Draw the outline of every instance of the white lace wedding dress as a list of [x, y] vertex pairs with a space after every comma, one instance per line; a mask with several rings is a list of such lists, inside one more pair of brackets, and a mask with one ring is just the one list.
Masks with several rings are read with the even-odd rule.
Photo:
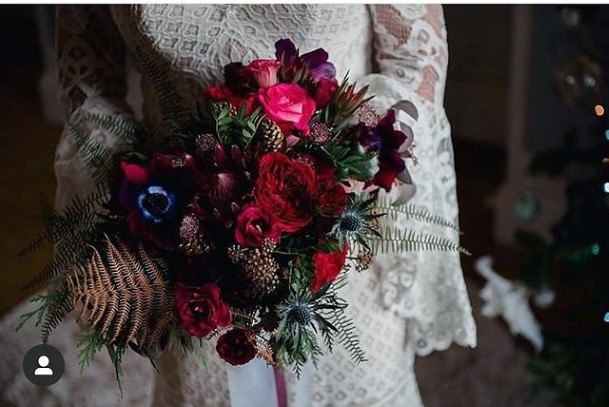
[[[442, 106], [448, 56], [444, 21], [441, 6], [409, 5], [158, 5], [122, 6], [60, 6], [58, 14], [58, 62], [62, 105], [68, 119], [90, 112], [114, 113], [132, 117], [124, 99], [126, 95], [124, 57], [129, 52], [142, 74], [144, 120], [161, 134], [168, 114], [163, 101], [174, 96], [184, 102], [171, 115], [194, 110], [198, 89], [222, 79], [222, 67], [229, 62], [272, 56], [275, 40], [289, 37], [305, 52], [322, 46], [328, 51], [340, 77], [349, 71], [350, 78], [371, 86], [375, 104], [385, 109], [401, 101], [409, 101], [399, 116], [415, 133], [417, 165], [407, 164], [418, 190], [411, 202], [428, 207], [433, 212], [456, 221], [458, 212], [450, 128]], [[287, 374], [287, 397], [289, 406], [415, 406], [421, 404], [413, 369], [414, 355], [447, 348], [453, 342], [469, 346], [475, 345], [475, 329], [457, 254], [450, 253], [415, 253], [380, 257], [372, 269], [353, 276], [345, 293], [369, 362], [354, 367], [345, 351], [339, 348], [322, 358], [306, 392], [291, 375]], [[158, 362], [158, 375], [144, 358], [128, 357], [123, 372], [124, 398], [119, 400], [113, 370], [105, 353], [81, 376], [75, 362], [75, 339], [78, 335], [76, 324], [65, 321], [49, 340], [66, 355], [65, 377], [49, 389], [34, 388], [21, 373], [21, 359], [26, 349], [38, 342], [38, 332], [32, 326], [14, 335], [15, 318], [29, 306], [23, 304], [2, 320], [0, 340], [0, 375], [3, 403], [22, 405], [154, 405], [165, 406], [199, 405], [222, 406], [230, 404], [226, 367], [211, 350], [207, 369], [169, 350]], [[59, 208], [74, 196], [92, 190], [92, 183], [77, 154], [74, 142], [65, 132], [57, 149], [56, 168], [58, 182], [57, 203]], [[92, 136], [120, 149], [110, 134], [94, 128]], [[160, 82], [174, 89], [175, 95], [159, 95]], [[428, 227], [397, 219], [402, 226], [420, 230]], [[456, 239], [449, 231], [430, 229]]]

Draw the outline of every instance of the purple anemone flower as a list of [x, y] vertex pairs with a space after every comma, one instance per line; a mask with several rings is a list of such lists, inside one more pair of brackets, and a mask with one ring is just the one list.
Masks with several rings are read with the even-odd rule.
[[379, 169], [372, 180], [372, 184], [376, 185], [388, 191], [390, 190], [395, 180], [406, 168], [404, 158], [400, 155], [399, 150], [403, 143], [407, 140], [407, 136], [401, 131], [395, 129], [394, 125], [395, 121], [395, 113], [391, 108], [384, 117], [373, 127], [369, 127], [360, 122], [361, 132], [361, 144], [369, 150], [378, 152]]
[[275, 45], [276, 49], [276, 57], [278, 61], [283, 61], [284, 67], [289, 70], [297, 70], [302, 68], [306, 68], [309, 74], [313, 79], [318, 80], [323, 78], [331, 80], [335, 79], [336, 71], [334, 65], [328, 61], [328, 54], [324, 49], [320, 48], [299, 56], [299, 51], [291, 40], [287, 39], [282, 39], [277, 41]]
[[157, 153], [153, 158], [149, 166], [126, 162], [121, 162], [122, 178], [117, 202], [127, 211], [127, 223], [132, 234], [160, 249], [167, 250], [175, 250], [177, 239], [177, 234], [182, 208], [190, 197], [192, 188], [189, 184], [190, 174], [192, 170], [192, 157], [185, 155], [163, 154]]

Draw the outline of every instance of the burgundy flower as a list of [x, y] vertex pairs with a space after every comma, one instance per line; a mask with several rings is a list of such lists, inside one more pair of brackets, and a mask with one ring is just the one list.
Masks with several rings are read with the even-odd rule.
[[214, 284], [206, 284], [198, 287], [188, 286], [178, 283], [175, 290], [175, 301], [176, 311], [180, 325], [191, 335], [198, 337], [203, 337], [220, 327], [227, 327], [231, 322], [231, 315], [228, 306], [220, 299], [220, 290], [218, 286]]
[[259, 163], [258, 178], [256, 182], [254, 193], [257, 203], [261, 210], [273, 216], [276, 226], [285, 232], [294, 233], [306, 226], [312, 219], [313, 201], [316, 189], [316, 178], [313, 169], [305, 164], [291, 159], [281, 152], [275, 152], [264, 155]]
[[163, 250], [173, 250], [177, 243], [177, 235], [180, 218], [180, 212], [192, 194], [191, 180], [193, 171], [193, 160], [191, 156], [178, 152], [166, 154], [156, 152], [149, 166], [126, 162], [121, 163], [122, 174], [118, 201], [127, 212], [127, 222], [131, 233]]
[[251, 180], [250, 167], [254, 165], [252, 157], [234, 145], [229, 147], [217, 142], [212, 149], [197, 152], [197, 161], [199, 170], [196, 174], [196, 182], [200, 189], [197, 195], [195, 205], [200, 206], [199, 210], [203, 210], [227, 226], [231, 225], [236, 213], [239, 209], [241, 202], [251, 191], [253, 186]]
[[394, 127], [395, 119], [395, 113], [391, 108], [385, 116], [378, 123], [375, 127], [369, 127], [360, 122], [361, 138], [362, 145], [370, 151], [378, 151], [379, 169], [372, 181], [373, 184], [383, 188], [389, 192], [396, 177], [406, 169], [404, 160], [399, 153], [400, 148], [407, 138], [405, 134]]
[[260, 247], [266, 238], [270, 238], [277, 243], [280, 241], [280, 230], [275, 224], [272, 216], [262, 210], [254, 204], [248, 204], [242, 208], [236, 220], [235, 235], [235, 239], [238, 244], [245, 246]]
[[227, 64], [224, 68], [224, 74], [226, 87], [228, 87], [233, 94], [242, 97], [252, 94], [258, 89], [258, 85], [253, 70], [239, 62]]
[[323, 78], [330, 80], [335, 79], [336, 71], [334, 65], [328, 61], [328, 53], [324, 50], [320, 48], [310, 52], [300, 55], [293, 42], [288, 39], [281, 39], [275, 43], [276, 51], [276, 58], [283, 63], [285, 69], [292, 72], [302, 68], [306, 68], [310, 77], [315, 80], [319, 80]]
[[233, 365], [242, 365], [247, 363], [257, 355], [257, 351], [254, 345], [248, 336], [246, 331], [242, 329], [233, 329], [220, 336], [217, 342], [216, 349], [221, 359]]

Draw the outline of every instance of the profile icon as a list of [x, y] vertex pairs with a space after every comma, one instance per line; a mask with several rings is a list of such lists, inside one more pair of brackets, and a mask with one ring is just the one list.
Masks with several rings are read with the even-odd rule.
[[49, 359], [47, 356], [43, 355], [38, 358], [38, 363], [40, 367], [37, 368], [34, 373], [35, 376], [51, 376], [53, 375], [53, 371], [52, 369], [48, 367], [49, 363]]
[[56, 383], [63, 376], [65, 365], [63, 357], [58, 349], [48, 344], [41, 344], [33, 347], [24, 355], [23, 364], [23, 372], [27, 379], [34, 385], [44, 387], [50, 386]]

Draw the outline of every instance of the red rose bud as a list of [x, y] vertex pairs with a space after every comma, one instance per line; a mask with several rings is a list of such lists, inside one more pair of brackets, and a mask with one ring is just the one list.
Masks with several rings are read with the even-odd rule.
[[260, 208], [253, 204], [249, 204], [242, 208], [237, 218], [235, 232], [235, 239], [237, 243], [243, 246], [260, 247], [267, 237], [278, 243], [280, 239], [280, 230], [276, 227], [270, 214], [261, 210]]
[[259, 87], [264, 88], [272, 86], [278, 83], [277, 74], [278, 70], [281, 65], [280, 61], [265, 59], [258, 59], [251, 62], [247, 67], [252, 73]]
[[309, 122], [315, 111], [315, 102], [308, 96], [308, 92], [303, 88], [295, 84], [277, 84], [270, 87], [258, 90], [258, 100], [262, 106], [267, 117], [276, 122], [279, 126], [284, 134], [288, 134], [294, 129], [298, 130], [305, 134], [309, 133]]
[[175, 299], [175, 303], [176, 311], [180, 325], [191, 335], [198, 337], [203, 337], [220, 327], [227, 327], [231, 322], [231, 315], [228, 306], [220, 299], [220, 288], [214, 284], [206, 284], [199, 287], [187, 286], [179, 283], [176, 284]]
[[315, 272], [311, 287], [312, 292], [316, 292], [326, 285], [332, 282], [336, 279], [344, 265], [348, 249], [346, 244], [342, 252], [318, 252], [314, 254], [313, 259], [314, 268]]
[[254, 191], [258, 207], [265, 213], [269, 214], [273, 217], [275, 225], [278, 229], [289, 233], [293, 233], [305, 227], [312, 220], [313, 201], [317, 188], [314, 170], [308, 165], [291, 159], [284, 154], [279, 152], [265, 154], [259, 162], [258, 177]]
[[242, 329], [232, 329], [218, 338], [216, 349], [221, 359], [233, 365], [242, 365], [247, 363], [257, 355], [257, 350], [249, 338], [246, 331]]
[[321, 78], [317, 83], [314, 93], [314, 100], [318, 109], [321, 109], [325, 107], [335, 95], [338, 89], [338, 85], [336, 79], [331, 79]]
[[237, 109], [243, 105], [246, 109], [246, 114], [250, 114], [254, 110], [256, 103], [256, 95], [254, 94], [242, 97], [235, 95], [227, 86], [213, 86], [203, 89], [204, 96], [213, 102], [227, 102], [231, 104]]

